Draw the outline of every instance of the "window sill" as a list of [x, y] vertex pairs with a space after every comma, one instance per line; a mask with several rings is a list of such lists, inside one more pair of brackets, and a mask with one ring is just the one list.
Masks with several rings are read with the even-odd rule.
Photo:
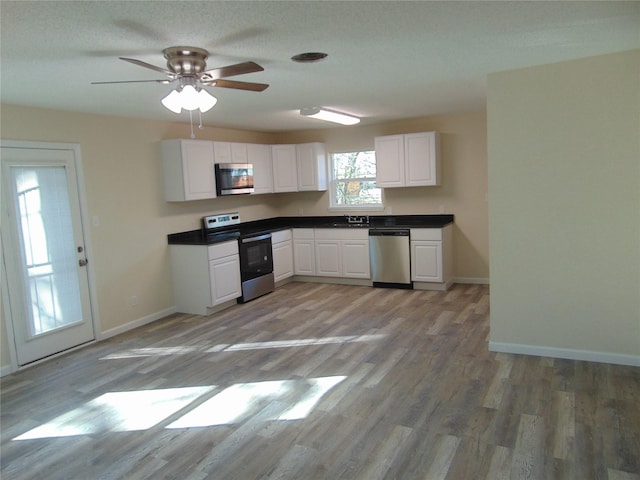
[[362, 212], [368, 211], [371, 212], [384, 212], [385, 210], [384, 205], [374, 206], [362, 206], [353, 205], [349, 206], [330, 206], [328, 209], [329, 212], [355, 212], [353, 211]]

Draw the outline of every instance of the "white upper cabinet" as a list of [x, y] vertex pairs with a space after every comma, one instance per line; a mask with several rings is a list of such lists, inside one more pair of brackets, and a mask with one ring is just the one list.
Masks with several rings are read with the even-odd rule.
[[376, 168], [376, 185], [381, 188], [396, 187], [400, 187], [405, 186], [404, 135], [392, 135], [394, 136], [375, 137], [375, 144]]
[[216, 164], [225, 163], [248, 163], [248, 151], [247, 149], [248, 145], [244, 143], [228, 142], [220, 142], [217, 141], [213, 142], [214, 154], [214, 159]]
[[297, 160], [296, 159], [296, 146], [293, 144], [283, 144], [279, 145], [271, 145], [273, 168], [273, 191], [277, 193], [280, 192], [294, 192], [298, 190]]
[[326, 191], [327, 187], [327, 171], [325, 147], [323, 143], [315, 143], [296, 144], [297, 162], [297, 181], [298, 191]]
[[435, 132], [423, 132], [410, 134], [375, 137], [376, 165], [376, 182], [378, 187], [383, 188], [419, 186], [434, 186], [440, 184], [439, 134]]
[[254, 194], [258, 194], [273, 193], [273, 168], [271, 154], [271, 146], [260, 144], [247, 144], [246, 146], [248, 163], [253, 164], [254, 180]]
[[170, 201], [183, 201], [216, 198], [216, 191], [214, 169], [214, 160], [213, 143], [208, 141], [174, 139], [176, 140], [166, 140], [161, 142], [161, 152], [165, 185], [165, 200]]
[[165, 183], [165, 197], [167, 201], [182, 201], [215, 198], [216, 193], [214, 164], [229, 163], [249, 163], [253, 165], [254, 179], [254, 194], [306, 191], [327, 191], [327, 169], [325, 148], [323, 143], [287, 144], [273, 145], [197, 140], [162, 140], [161, 145]]

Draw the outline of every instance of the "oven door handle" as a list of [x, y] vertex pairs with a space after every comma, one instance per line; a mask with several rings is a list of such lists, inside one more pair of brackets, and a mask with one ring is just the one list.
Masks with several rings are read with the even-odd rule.
[[244, 238], [241, 239], [241, 243], [247, 243], [265, 240], [270, 238], [272, 237], [271, 232], [267, 234], [252, 237]]

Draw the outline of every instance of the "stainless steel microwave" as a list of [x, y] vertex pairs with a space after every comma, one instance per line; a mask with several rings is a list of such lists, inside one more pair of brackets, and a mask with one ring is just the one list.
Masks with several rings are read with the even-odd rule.
[[220, 164], [215, 164], [216, 191], [218, 196], [238, 194], [249, 194], [254, 192], [253, 164], [247, 163], [222, 163]]

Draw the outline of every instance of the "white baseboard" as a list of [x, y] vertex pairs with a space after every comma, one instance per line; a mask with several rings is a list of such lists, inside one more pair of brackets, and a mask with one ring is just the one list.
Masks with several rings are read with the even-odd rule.
[[456, 277], [453, 279], [453, 283], [466, 284], [476, 284], [489, 285], [490, 283], [489, 278], [487, 277]]
[[103, 340], [139, 327], [160, 319], [177, 312], [175, 306], [170, 307], [170, 308], [145, 316], [122, 325], [102, 332], [97, 335], [97, 340]]
[[[175, 313], [176, 309], [174, 305], [171, 308], [142, 317], [126, 324], [97, 334], [96, 337], [96, 341], [100, 341], [128, 331], [147, 324]], [[23, 367], [19, 367], [12, 365], [4, 365], [0, 367], [0, 378], [20, 370], [34, 366], [40, 363], [45, 362], [57, 356], [66, 354], [76, 349], [83, 348], [88, 345], [95, 344], [95, 341], [90, 342], [46, 358]]]
[[640, 356], [614, 353], [569, 349], [564, 349], [552, 347], [494, 342], [489, 341], [489, 351], [518, 354], [566, 359], [584, 361], [632, 366], [640, 367]]

